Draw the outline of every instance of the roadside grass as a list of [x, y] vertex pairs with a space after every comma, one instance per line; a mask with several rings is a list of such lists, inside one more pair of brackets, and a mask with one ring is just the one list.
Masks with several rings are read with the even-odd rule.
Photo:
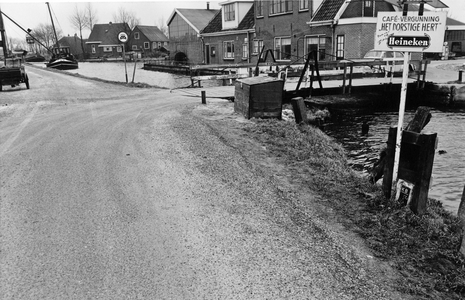
[[373, 253], [379, 258], [387, 261], [396, 268], [401, 276], [397, 286], [400, 291], [422, 299], [465, 299], [465, 258], [458, 252], [462, 232], [458, 218], [447, 212], [439, 201], [429, 199], [427, 213], [422, 216], [416, 216], [407, 208], [402, 206], [391, 199], [385, 199], [379, 186], [370, 184], [367, 179], [356, 174], [349, 166], [343, 147], [316, 127], [308, 125], [296, 125], [295, 123], [276, 120], [263, 120], [257, 119], [245, 129], [249, 134], [262, 143], [276, 156], [285, 158], [294, 170], [299, 170], [301, 178], [305, 178], [305, 184], [310, 183], [325, 200], [325, 204], [335, 208], [346, 220], [346, 224], [363, 237]]

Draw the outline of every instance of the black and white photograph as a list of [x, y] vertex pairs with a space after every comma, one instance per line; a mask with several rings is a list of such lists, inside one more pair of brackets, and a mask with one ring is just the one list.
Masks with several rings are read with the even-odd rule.
[[38, 0], [0, 0], [0, 300], [130, 299], [195, 299], [428, 300], [465, 300], [465, 1], [459, 0], [128, 0], [124, 1]]

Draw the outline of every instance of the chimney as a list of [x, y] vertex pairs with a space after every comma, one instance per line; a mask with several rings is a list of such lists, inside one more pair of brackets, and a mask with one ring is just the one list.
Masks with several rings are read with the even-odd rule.
[[207, 10], [211, 9], [210, 8], [210, 2], [207, 2]]

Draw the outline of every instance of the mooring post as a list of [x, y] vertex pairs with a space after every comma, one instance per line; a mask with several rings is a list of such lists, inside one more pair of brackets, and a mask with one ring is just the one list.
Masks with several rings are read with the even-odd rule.
[[383, 183], [382, 185], [384, 194], [387, 199], [391, 198], [392, 186], [393, 175], [394, 159], [395, 149], [397, 130], [397, 126], [390, 126], [386, 150], [386, 155], [384, 167]]
[[462, 233], [462, 240], [460, 248], [460, 252], [464, 255], [465, 255], [465, 185], [463, 191], [462, 195], [461, 200], [458, 211], [458, 217], [461, 223]]
[[206, 91], [202, 90], [204, 91], [201, 91], [201, 98], [202, 104], [206, 104]]
[[342, 68], [344, 68], [343, 77], [342, 94], [345, 94], [346, 90], [346, 83], [347, 71], [347, 67], [346, 63], [344, 63], [344, 67]]
[[349, 83], [349, 94], [351, 94], [352, 87], [352, 83], [353, 69], [353, 64], [351, 64], [350, 67]]
[[299, 124], [304, 123], [308, 123], [308, 120], [306, 112], [306, 107], [304, 101], [302, 97], [296, 97], [291, 99], [291, 103], [292, 105], [296, 123]]
[[418, 190], [418, 194], [414, 192], [414, 196], [412, 199], [412, 203], [410, 204], [410, 208], [415, 214], [420, 215], [425, 214], [427, 206], [428, 193], [430, 186], [436, 146], [437, 133], [425, 133], [419, 135], [419, 142], [421, 149], [419, 154], [422, 165], [420, 169], [419, 176], [419, 183], [417, 183], [418, 187], [414, 188]]

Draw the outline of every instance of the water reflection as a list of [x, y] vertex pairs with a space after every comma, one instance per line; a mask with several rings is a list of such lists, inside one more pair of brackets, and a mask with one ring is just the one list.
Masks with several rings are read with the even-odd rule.
[[[433, 171], [433, 182], [428, 196], [442, 201], [446, 209], [456, 214], [465, 182], [465, 110], [450, 112], [432, 111], [432, 118], [429, 124], [423, 129], [432, 132], [437, 132], [439, 140], [435, 156]], [[390, 126], [398, 123], [398, 112], [380, 112], [371, 114], [359, 115], [354, 114], [348, 115], [341, 115], [335, 123], [329, 124], [325, 127], [324, 131], [341, 142], [348, 152], [349, 161], [355, 170], [359, 171], [368, 176], [368, 172], [378, 157], [380, 150], [385, 147]], [[365, 120], [370, 126], [368, 135], [361, 135], [362, 125]], [[413, 118], [414, 111], [406, 111], [404, 127]]]

